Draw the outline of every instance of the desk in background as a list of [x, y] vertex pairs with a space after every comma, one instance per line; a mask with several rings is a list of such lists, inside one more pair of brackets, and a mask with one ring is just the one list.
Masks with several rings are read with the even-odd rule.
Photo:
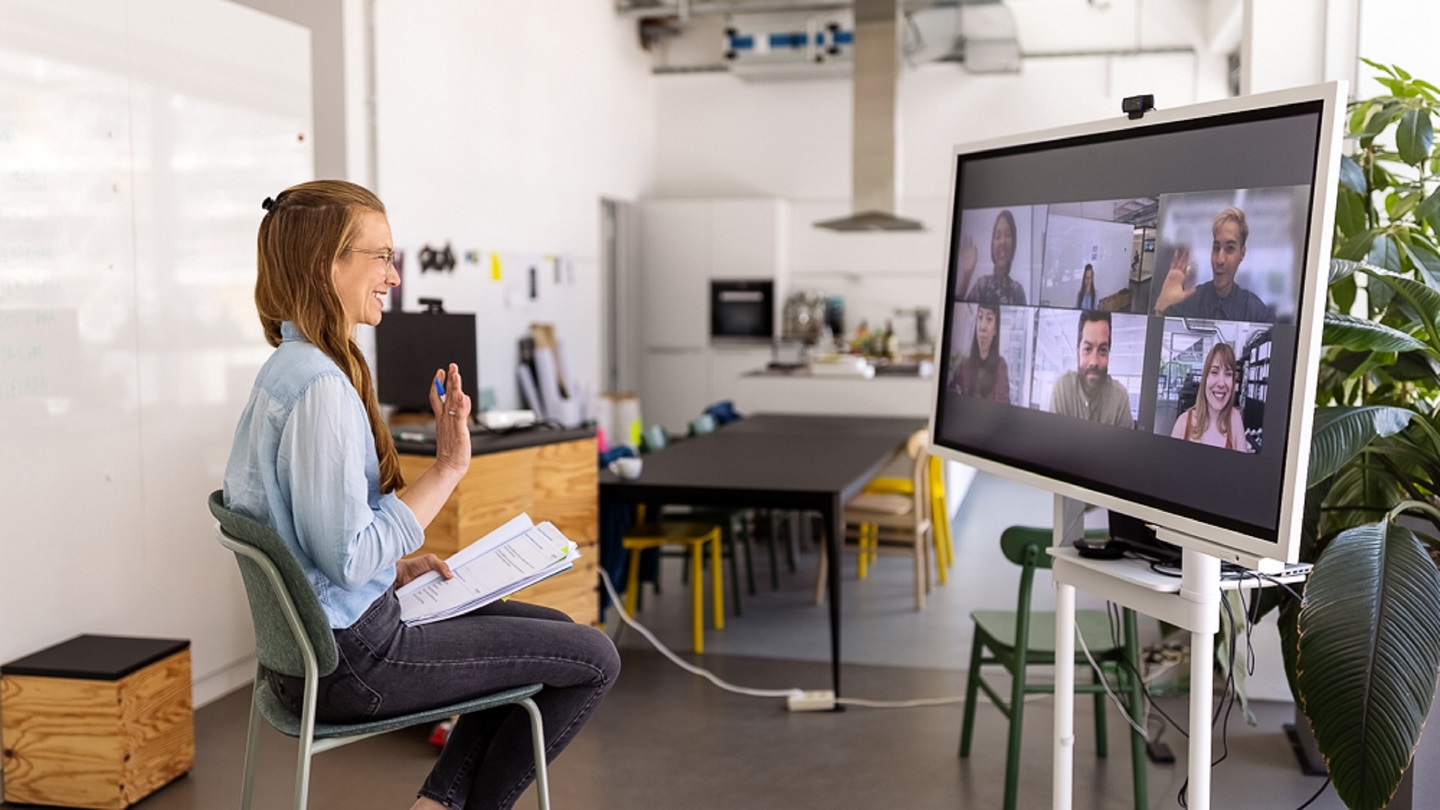
[[[580, 547], [581, 556], [573, 569], [519, 592], [514, 598], [562, 610], [578, 622], [598, 626], [598, 514], [597, 447], [593, 429], [555, 430], [538, 428], [518, 432], [473, 435], [471, 467], [425, 533], [425, 542], [417, 554], [434, 553], [444, 559], [523, 511], [536, 522], [549, 520]], [[434, 462], [434, 446], [431, 442], [397, 440], [401, 470], [407, 480], [414, 480]]]
[[904, 445], [911, 434], [925, 426], [925, 420], [911, 417], [869, 417], [785, 414], [760, 414], [728, 424], [717, 431], [680, 442], [646, 456], [643, 471], [637, 480], [622, 480], [607, 471], [600, 474], [600, 496], [609, 503], [643, 503], [814, 511], [822, 515], [828, 549], [828, 584], [832, 685], [839, 696], [841, 648], [841, 572], [844, 504], [868, 483]]

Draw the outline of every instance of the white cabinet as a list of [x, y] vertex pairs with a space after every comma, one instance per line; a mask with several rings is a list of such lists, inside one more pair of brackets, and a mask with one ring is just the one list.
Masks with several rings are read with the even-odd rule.
[[708, 285], [710, 254], [709, 205], [706, 201], [649, 201], [640, 206], [639, 241], [639, 285], [641, 336], [643, 347], [678, 347], [702, 349], [708, 344]]
[[769, 344], [739, 350], [710, 343], [710, 283], [712, 279], [746, 279], [773, 280], [775, 287], [775, 323], [779, 325], [780, 305], [789, 285], [789, 204], [779, 199], [728, 199], [724, 200], [652, 200], [639, 204], [638, 275], [642, 348], [640, 387], [642, 418], [648, 423], [658, 423], [673, 431], [683, 431], [702, 409], [715, 401], [734, 398], [733, 382], [741, 371], [762, 367], [769, 358]]
[[784, 271], [788, 264], [788, 207], [777, 200], [717, 200], [709, 203], [710, 232], [709, 277], [719, 279], [776, 279], [778, 293], [783, 282]]

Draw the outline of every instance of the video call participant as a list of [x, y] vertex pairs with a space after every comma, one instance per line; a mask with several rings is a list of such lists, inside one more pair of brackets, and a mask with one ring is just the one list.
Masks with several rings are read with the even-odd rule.
[[1274, 311], [1257, 296], [1239, 285], [1237, 278], [1240, 266], [1245, 256], [1249, 230], [1245, 215], [1241, 209], [1231, 206], [1221, 211], [1212, 224], [1211, 280], [1188, 290], [1183, 287], [1190, 267], [1190, 249], [1181, 245], [1176, 251], [1156, 302], [1155, 314], [1168, 316], [1269, 323], [1275, 320]]
[[1171, 432], [1172, 437], [1245, 452], [1253, 452], [1244, 434], [1243, 420], [1235, 403], [1236, 376], [1238, 365], [1233, 349], [1229, 344], [1217, 343], [1208, 351], [1204, 364], [1204, 374], [1196, 404], [1180, 415]]
[[1110, 313], [1083, 309], [1079, 314], [1077, 345], [1077, 368], [1062, 375], [1056, 382], [1052, 391], [1050, 410], [1055, 413], [1128, 429], [1134, 426], [1129, 404], [1128, 392], [1122, 384], [1110, 377], [1108, 371], [1112, 326]]
[[1097, 309], [1097, 299], [1094, 280], [1094, 269], [1092, 264], [1087, 263], [1084, 268], [1081, 287], [1077, 297], [1076, 307], [1082, 309]]
[[1003, 210], [998, 214], [992, 230], [991, 247], [992, 273], [971, 281], [979, 260], [978, 250], [969, 234], [962, 235], [958, 269], [959, 277], [956, 289], [964, 292], [959, 300], [1008, 305], [1026, 305], [1024, 286], [1010, 276], [1018, 242], [1016, 221], [1010, 210]]
[[1010, 388], [1007, 365], [999, 350], [1000, 310], [998, 305], [982, 303], [978, 305], [976, 321], [970, 354], [957, 366], [949, 388], [963, 396], [980, 398], [1008, 404], [1010, 400]]
[[[436, 372], [428, 394], [436, 422], [435, 464], [406, 484], [363, 357], [354, 337], [358, 324], [378, 325], [385, 295], [399, 283], [385, 208], [369, 190], [344, 181], [324, 180], [300, 184], [266, 200], [258, 234], [257, 310], [273, 352], [259, 372], [237, 427], [224, 478], [224, 505], [274, 529], [294, 553], [334, 631], [341, 665], [318, 683], [317, 720], [338, 723], [371, 721], [433, 708], [538, 681], [546, 688], [533, 698], [543, 714], [547, 755], [553, 758], [570, 742], [613, 684], [621, 664], [615, 646], [602, 631], [572, 622], [563, 612], [510, 600], [432, 624], [410, 627], [403, 623], [394, 589], [431, 570], [449, 579], [454, 573], [433, 554], [403, 559], [423, 545], [423, 528], [433, 520], [470, 466], [471, 445], [467, 422], [472, 407], [455, 364]], [[511, 807], [534, 775], [529, 723], [522, 707], [461, 715], [420, 789], [412, 810]], [[303, 697], [303, 679], [267, 671], [265, 680], [281, 703], [298, 713]]]

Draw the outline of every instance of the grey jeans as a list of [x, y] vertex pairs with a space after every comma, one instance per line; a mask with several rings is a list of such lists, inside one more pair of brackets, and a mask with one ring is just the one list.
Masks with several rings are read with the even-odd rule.
[[[319, 682], [317, 718], [324, 722], [356, 722], [410, 713], [530, 683], [543, 683], [546, 687], [534, 697], [544, 719], [547, 759], [553, 759], [571, 740], [613, 684], [621, 665], [613, 643], [601, 630], [574, 623], [561, 611], [513, 601], [499, 601], [468, 614], [413, 628], [402, 624], [393, 590], [383, 595], [349, 628], [335, 631], [340, 660], [336, 670]], [[529, 724], [524, 708], [509, 706], [461, 716], [418, 794], [454, 809], [510, 808], [535, 775]], [[267, 681], [280, 700], [298, 712], [303, 696], [302, 679], [268, 672]]]

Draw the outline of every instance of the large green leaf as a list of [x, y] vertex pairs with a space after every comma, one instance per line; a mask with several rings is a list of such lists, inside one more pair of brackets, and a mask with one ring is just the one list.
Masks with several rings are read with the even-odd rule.
[[1425, 349], [1425, 344], [1409, 334], [1377, 322], [1336, 312], [1325, 312], [1323, 343], [1360, 351], [1403, 352]]
[[1344, 532], [1329, 544], [1307, 583], [1298, 621], [1297, 682], [1303, 710], [1310, 722], [1338, 795], [1350, 808], [1377, 809], [1386, 806], [1408, 766], [1435, 692], [1437, 668], [1440, 664], [1440, 573], [1413, 534], [1402, 526], [1389, 522], [1362, 526]]
[[1357, 455], [1376, 438], [1393, 435], [1406, 427], [1415, 415], [1413, 411], [1404, 408], [1377, 405], [1359, 407], [1341, 406], [1316, 408], [1312, 431], [1307, 488], [1331, 476]]
[[1342, 155], [1339, 172], [1339, 180], [1344, 187], [1363, 197], [1367, 194], [1369, 189], [1363, 169], [1355, 159], [1348, 155]]
[[1422, 107], [1410, 108], [1402, 115], [1397, 132], [1397, 142], [1402, 160], [1413, 166], [1422, 166], [1429, 157], [1433, 142], [1433, 129], [1428, 110]]
[[1426, 327], [1429, 345], [1433, 348], [1440, 349], [1440, 293], [1423, 283], [1407, 277], [1389, 273], [1367, 270], [1365, 271], [1374, 279], [1378, 280], [1406, 302], [1415, 315]]

